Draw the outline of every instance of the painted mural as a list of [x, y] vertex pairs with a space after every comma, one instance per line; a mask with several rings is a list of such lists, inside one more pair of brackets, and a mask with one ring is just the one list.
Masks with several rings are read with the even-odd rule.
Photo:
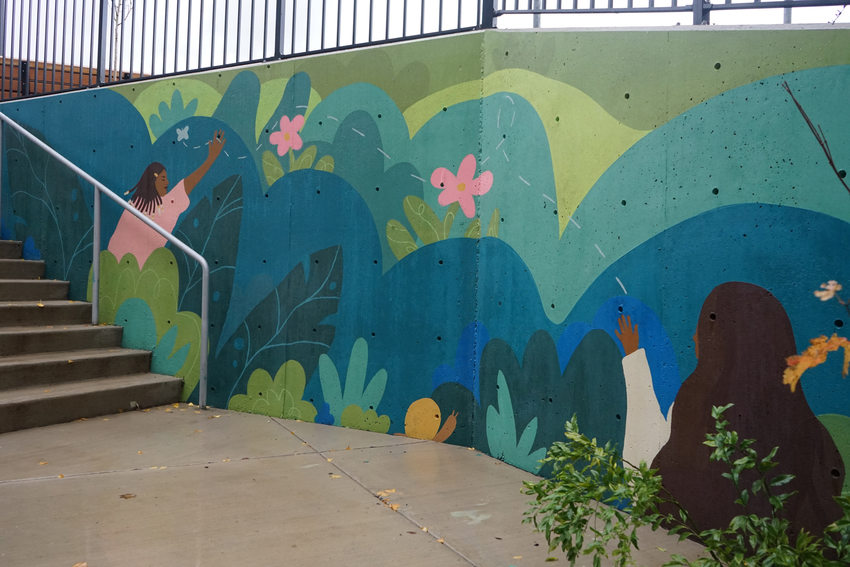
[[[521, 468], [541, 473], [539, 461], [574, 413], [585, 434], [618, 444], [626, 460], [658, 466], [666, 485], [704, 526], [720, 525], [735, 511], [703, 496], [731, 490], [709, 465], [703, 440], [713, 405], [735, 402], [731, 425], [766, 448], [778, 445], [782, 470], [796, 475], [790, 509], [796, 526], [819, 530], [839, 513], [831, 497], [848, 487], [844, 461], [850, 457], [850, 383], [838, 351], [850, 317], [839, 292], [850, 277], [842, 243], [850, 242], [850, 196], [845, 179], [850, 157], [850, 34], [845, 30], [786, 31], [481, 33], [3, 104], [4, 110], [207, 257], [212, 269], [209, 402], [213, 406], [476, 447]], [[200, 271], [188, 257], [148, 235], [115, 206], [103, 205], [101, 320], [125, 325], [124, 345], [152, 349], [154, 370], [184, 377], [183, 399], [197, 401]], [[71, 280], [74, 298], [90, 297], [92, 191], [9, 131], [4, 136], [3, 235], [25, 240], [27, 257], [44, 256], [50, 276]]]

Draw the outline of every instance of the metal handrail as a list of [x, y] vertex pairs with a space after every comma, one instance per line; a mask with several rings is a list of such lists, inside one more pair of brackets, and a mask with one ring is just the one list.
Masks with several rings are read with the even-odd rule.
[[[153, 221], [104, 185], [45, 143], [33, 135], [0, 111], [0, 122], [4, 123], [25, 137], [93, 186], [95, 190], [94, 195], [93, 257], [92, 274], [92, 325], [98, 324], [99, 312], [100, 248], [100, 193], [104, 194], [200, 264], [202, 272], [201, 329], [200, 348], [199, 405], [202, 410], [206, 407], [207, 379], [209, 284], [210, 271], [208, 263], [201, 255]], [[0, 124], [0, 207], [2, 206], [2, 124]], [[2, 208], [0, 208], [0, 219], [2, 217]]]

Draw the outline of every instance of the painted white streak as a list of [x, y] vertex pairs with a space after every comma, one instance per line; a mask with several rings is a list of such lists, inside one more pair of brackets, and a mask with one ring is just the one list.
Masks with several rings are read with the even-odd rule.
[[306, 105], [296, 105], [296, 108], [301, 109], [306, 109], [309, 107]]
[[424, 183], [427, 181], [423, 178], [413, 174], [410, 174], [411, 177], [420, 181]]
[[482, 165], [483, 166], [488, 160], [489, 162], [490, 156], [487, 156], [487, 157], [483, 159], [480, 165]]
[[351, 128], [352, 131], [356, 133], [362, 137], [365, 137], [365, 134], [362, 132], [354, 128]]
[[225, 155], [226, 157], [230, 157], [226, 150], [222, 150], [222, 151]]
[[573, 223], [578, 229], [581, 229], [581, 227], [577, 221], [571, 216], [569, 216], [569, 221]]
[[511, 96], [507, 95], [503, 95], [512, 103], [510, 104], [515, 104], [514, 101]]
[[327, 119], [328, 118], [335, 121], [339, 122], [339, 119], [331, 115], [327, 115]]
[[622, 289], [624, 293], [624, 294], [628, 295], [628, 293], [624, 285], [621, 280], [617, 277], [615, 275], [615, 279]]
[[556, 201], [546, 194], [542, 194], [542, 196], [554, 204], [556, 204]]
[[601, 256], [604, 258], [606, 257], [604, 253], [602, 251], [598, 244], [594, 244], [595, 247]]
[[501, 108], [499, 108], [497, 114], [496, 129], [500, 128], [500, 124]]
[[258, 152], [261, 149], [262, 145], [263, 144], [259, 144], [256, 149]]
[[510, 161], [509, 158], [506, 153], [504, 149], [503, 148], [502, 152], [507, 163], [508, 162]]
[[522, 183], [523, 183], [527, 186], [528, 186], [532, 185], [525, 179], [521, 176], [518, 176], [518, 177]]
[[501, 147], [505, 140], [505, 138], [502, 138], [499, 143], [496, 147], [495, 149], [499, 149]]
[[510, 126], [513, 127], [516, 116], [516, 112], [514, 112], [512, 116], [512, 117], [511, 121]]
[[242, 160], [243, 159], [247, 159], [248, 156], [241, 156], [236, 159]]
[[380, 148], [376, 148], [378, 152], [379, 152], [387, 159], [392, 159], [389, 155]]

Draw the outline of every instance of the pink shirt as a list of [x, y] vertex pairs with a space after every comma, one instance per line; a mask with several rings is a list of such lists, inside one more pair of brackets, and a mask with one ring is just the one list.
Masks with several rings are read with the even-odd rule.
[[[154, 250], [166, 244], [166, 239], [147, 226], [128, 211], [124, 210], [117, 226], [108, 244], [108, 250], [120, 261], [127, 254], [133, 254], [141, 268]], [[185, 191], [183, 179], [177, 185], [162, 198], [162, 202], [153, 213], [145, 215], [167, 231], [172, 232], [180, 215], [188, 208], [190, 201]]]

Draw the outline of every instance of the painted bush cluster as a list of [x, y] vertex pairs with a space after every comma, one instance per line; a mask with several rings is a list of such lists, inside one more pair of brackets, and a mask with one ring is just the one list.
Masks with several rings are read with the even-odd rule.
[[[823, 280], [850, 281], [841, 243], [850, 241], [850, 199], [783, 84], [822, 128], [836, 163], [850, 163], [850, 114], [845, 103], [850, 87], [850, 61], [834, 61], [817, 49], [818, 35], [802, 31], [793, 41], [806, 52], [764, 72], [755, 53], [730, 73], [728, 86], [712, 85], [718, 65], [689, 71], [682, 92], [638, 100], [641, 87], [654, 94], [659, 88], [632, 76], [634, 95], [615, 100], [594, 73], [567, 73], [551, 58], [517, 60], [508, 55], [539, 41], [591, 47], [604, 36], [484, 34], [372, 51], [375, 60], [417, 74], [417, 81], [334, 77], [334, 62], [364, 55], [326, 55], [324, 67], [287, 63], [6, 104], [7, 112], [113, 188], [130, 190], [148, 166], [176, 182], [159, 193], [165, 209], [180, 188], [189, 202], [173, 225], [173, 233], [202, 253], [212, 265], [209, 404], [219, 407], [472, 446], [532, 472], [573, 413], [588, 435], [616, 443], [627, 458], [657, 463], [671, 491], [698, 495], [705, 485], [690, 461], [708, 424], [711, 404], [735, 402], [734, 428], [786, 454], [800, 493], [821, 512], [795, 511], [799, 525], [815, 526], [834, 515], [829, 498], [846, 484], [843, 456], [850, 457], [850, 383], [842, 380], [839, 360], [809, 370], [794, 391], [782, 383], [784, 359], [804, 350], [810, 337], [842, 330], [848, 314], [811, 296]], [[113, 254], [109, 238], [136, 239], [137, 235], [119, 230], [120, 210], [106, 206], [100, 300], [103, 321], [125, 325], [125, 345], [153, 349], [154, 370], [184, 377], [184, 400], [197, 400], [200, 272], [191, 260], [169, 246], [155, 248], [143, 262], [133, 254]], [[50, 276], [71, 280], [74, 297], [85, 298], [91, 243], [91, 191], [8, 130], [4, 138], [3, 234], [28, 241], [27, 255], [46, 257]], [[484, 71], [460, 66], [450, 81], [438, 67], [470, 40], [481, 48]], [[748, 36], [718, 34], [716, 54], [748, 52]], [[722, 521], [728, 511], [705, 511], [705, 523]], [[685, 62], [696, 47], [686, 46], [670, 55]], [[662, 39], [649, 33], [645, 50]], [[604, 67], [604, 51], [592, 55]]]

